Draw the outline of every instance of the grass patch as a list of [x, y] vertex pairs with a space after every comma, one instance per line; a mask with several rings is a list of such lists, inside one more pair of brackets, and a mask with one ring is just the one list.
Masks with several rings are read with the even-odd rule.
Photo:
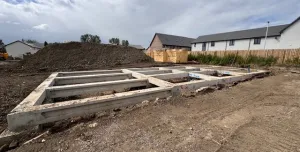
[[[237, 66], [255, 65], [260, 66], [271, 66], [276, 64], [278, 60], [278, 58], [271, 56], [267, 57], [263, 57], [252, 55], [246, 56], [248, 57], [244, 57], [234, 54], [227, 54], [221, 57], [216, 55], [215, 53], [214, 55], [208, 54], [209, 55], [203, 54], [196, 54], [198, 55], [189, 54], [188, 59], [190, 61], [196, 61], [200, 63], [201, 64], [208, 64], [226, 66], [226, 65]], [[300, 62], [299, 58], [289, 62], [293, 63], [300, 63]]]
[[295, 58], [286, 60], [285, 63], [285, 65], [289, 66], [293, 66], [300, 67], [300, 58], [298, 57]]

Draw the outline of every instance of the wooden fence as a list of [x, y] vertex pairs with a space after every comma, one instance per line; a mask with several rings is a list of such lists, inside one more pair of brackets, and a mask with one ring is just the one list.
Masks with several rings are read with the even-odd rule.
[[147, 51], [146, 54], [151, 57], [157, 62], [163, 62], [180, 63], [186, 63], [188, 58], [188, 52], [190, 51], [174, 49], [169, 49], [171, 50], [155, 50]]
[[239, 50], [221, 51], [198, 51], [190, 52], [190, 54], [197, 55], [202, 54], [209, 55], [216, 55], [221, 57], [225, 55], [232, 54], [238, 55], [244, 57], [248, 57], [246, 56], [253, 55], [263, 57], [268, 57], [272, 56], [278, 58], [277, 63], [284, 63], [288, 60], [292, 60], [296, 58], [300, 58], [300, 49], [277, 49], [275, 50]]

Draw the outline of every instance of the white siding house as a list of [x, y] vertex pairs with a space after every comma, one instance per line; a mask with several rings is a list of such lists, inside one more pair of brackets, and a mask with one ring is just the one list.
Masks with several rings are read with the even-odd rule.
[[[236, 50], [264, 50], [265, 39], [266, 27], [264, 28], [260, 28], [247, 30], [222, 33], [209, 35], [199, 36], [196, 40], [192, 42], [192, 51], [213, 51]], [[290, 24], [269, 27], [268, 36], [266, 40], [266, 49], [291, 49], [300, 48], [300, 17]]]
[[282, 31], [281, 36], [280, 48], [300, 48], [300, 17], [291, 24], [286, 29]]
[[19, 58], [23, 58], [23, 54], [25, 54], [29, 52], [32, 54], [36, 53], [37, 51], [41, 49], [41, 47], [33, 45], [34, 44], [30, 44], [20, 41], [16, 41], [11, 43], [5, 46], [6, 50], [10, 57], [11, 56], [15, 58], [17, 57]]

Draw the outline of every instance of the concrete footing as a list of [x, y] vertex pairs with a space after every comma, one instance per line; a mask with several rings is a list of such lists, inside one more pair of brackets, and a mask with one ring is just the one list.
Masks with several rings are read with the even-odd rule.
[[[51, 122], [101, 111], [131, 105], [136, 104], [145, 100], [153, 100], [157, 98], [166, 98], [170, 96], [178, 95], [182, 92], [190, 91], [192, 92], [202, 87], [243, 81], [259, 74], [267, 73], [267, 71], [257, 70], [254, 72], [243, 72], [239, 73], [240, 69], [229, 68], [232, 70], [217, 70], [206, 67], [200, 67], [177, 66], [175, 67], [162, 67], [140, 68], [135, 68], [115, 70], [77, 71], [79, 72], [60, 72], [52, 74], [26, 98], [7, 115], [8, 127], [9, 131], [18, 131], [33, 126]], [[187, 79], [187, 82], [175, 83], [168, 82], [169, 79]], [[87, 95], [92, 95], [74, 100], [68, 100], [68, 97], [75, 96], [79, 96], [84, 94]], [[66, 98], [66, 101], [62, 102], [50, 103], [54, 98]], [[113, 93], [106, 95], [101, 94], [108, 91]], [[97, 94], [96, 96], [91, 94]]]

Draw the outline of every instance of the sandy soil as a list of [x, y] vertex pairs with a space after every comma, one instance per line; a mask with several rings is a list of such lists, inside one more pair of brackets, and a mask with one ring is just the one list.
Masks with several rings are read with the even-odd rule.
[[[30, 144], [24, 145], [14, 150], [18, 152], [38, 151], [68, 151], [72, 152], [77, 151], [185, 151], [205, 151], [209, 152], [224, 151], [232, 152], [251, 151], [300, 151], [300, 75], [287, 72], [261, 79], [257, 79], [239, 84], [233, 87], [227, 88], [210, 93], [187, 98], [181, 97], [155, 102], [146, 103], [136, 106], [113, 111], [109, 111], [101, 113], [89, 121], [74, 124], [68, 127], [62, 126], [60, 131], [47, 134]], [[35, 79], [35, 86], [41, 80]]]

